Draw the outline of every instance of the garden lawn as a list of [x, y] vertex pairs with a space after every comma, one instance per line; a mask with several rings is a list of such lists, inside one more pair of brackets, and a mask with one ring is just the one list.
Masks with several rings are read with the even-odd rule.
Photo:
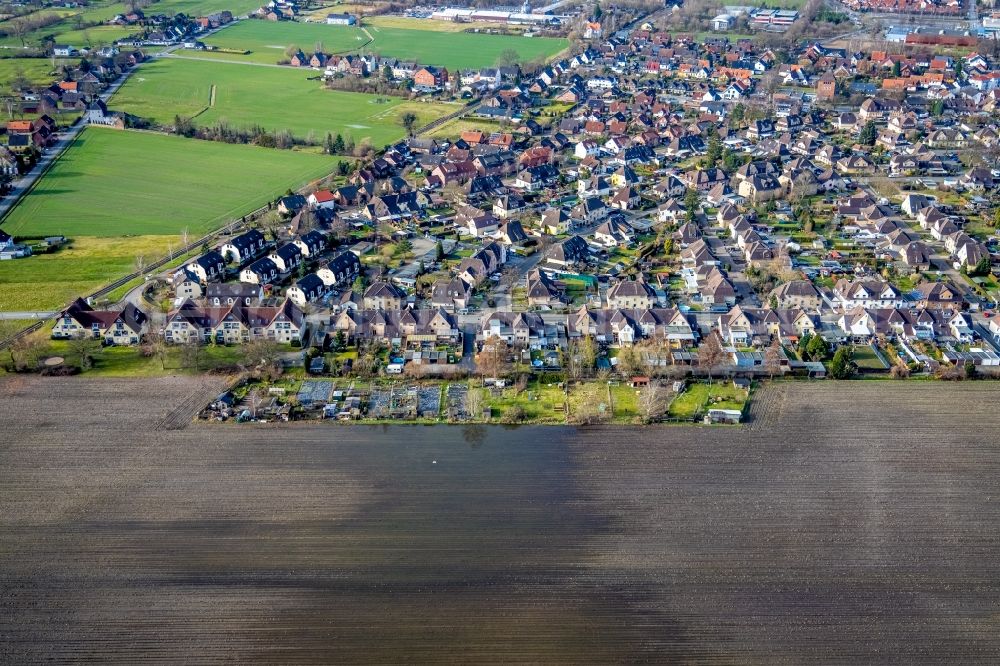
[[[211, 125], [223, 120], [237, 127], [259, 125], [270, 131], [288, 130], [303, 140], [312, 132], [319, 141], [329, 133], [350, 137], [359, 142], [367, 138], [378, 148], [400, 139], [406, 133], [399, 120], [406, 111], [416, 113], [418, 127], [460, 108], [454, 104], [410, 101], [399, 98], [329, 90], [321, 82], [307, 79], [313, 72], [303, 69], [251, 67], [232, 64], [178, 59], [162, 59], [143, 66], [114, 96], [108, 105], [169, 126], [177, 115], [193, 119], [197, 125]], [[213, 85], [215, 89], [214, 106], [210, 106]]]
[[[705, 383], [690, 383], [685, 390], [674, 398], [669, 407], [668, 414], [671, 418], [682, 419], [689, 419], [699, 416], [704, 413], [707, 408], [742, 410], [748, 396], [746, 391], [734, 387], [730, 381], [717, 381], [711, 384]], [[719, 402], [714, 401], [721, 398]]]
[[179, 52], [180, 56], [199, 57], [203, 56], [272, 64], [285, 57], [284, 49], [292, 44], [308, 52], [320, 44], [326, 53], [351, 52], [359, 49], [402, 60], [414, 60], [421, 64], [442, 66], [451, 69], [478, 68], [495, 65], [500, 54], [509, 49], [515, 50], [524, 62], [548, 59], [568, 47], [568, 40], [563, 39], [436, 31], [374, 25], [367, 29], [374, 41], [368, 44], [368, 38], [360, 28], [312, 23], [243, 21], [206, 39], [205, 44], [230, 49], [251, 51], [249, 55]]
[[1, 223], [4, 231], [15, 236], [39, 237], [49, 235], [81, 236], [176, 235], [186, 227], [194, 239], [267, 203], [286, 191], [328, 174], [336, 161], [328, 156], [195, 140], [156, 134], [91, 128], [84, 131]]
[[75, 29], [68, 29], [58, 34], [58, 43], [71, 45], [80, 48], [97, 48], [112, 45], [117, 40], [126, 38], [138, 33], [142, 29], [136, 26], [99, 25], [87, 28]]
[[464, 118], [456, 118], [445, 123], [435, 128], [425, 135], [426, 138], [447, 138], [451, 139], [458, 138], [465, 131], [470, 131], [481, 130], [488, 134], [499, 130], [499, 124], [493, 123]]
[[[182, 347], [176, 345], [167, 347], [162, 361], [156, 356], [144, 357], [140, 347], [109, 347], [101, 349], [96, 355], [93, 367], [85, 371], [88, 376], [122, 377], [154, 377], [168, 374], [204, 372], [233, 366], [243, 359], [242, 346], [203, 345], [198, 370], [185, 364]], [[58, 340], [50, 340], [43, 344], [43, 356], [61, 356], [70, 364], [76, 363], [70, 342]]]
[[860, 345], [853, 348], [853, 360], [859, 369], [879, 371], [886, 370], [887, 366], [876, 353], [872, 346], [868, 345]]
[[169, 15], [183, 13], [188, 16], [196, 17], [227, 10], [237, 17], [248, 13], [260, 7], [260, 0], [160, 0], [153, 6], [149, 7], [147, 11]]
[[601, 419], [610, 419], [612, 415], [610, 410], [612, 406], [609, 402], [609, 385], [604, 382], [591, 380], [592, 381], [579, 382], [571, 386], [568, 397], [569, 419], [571, 421], [583, 414], [595, 415]]
[[168, 243], [180, 245], [180, 237], [152, 236], [138, 236], [126, 238], [98, 238], [82, 237], [74, 238], [69, 245], [54, 253], [40, 254], [21, 259], [0, 262], [0, 311], [52, 311], [60, 309], [76, 298], [90, 293], [123, 275], [134, 271], [135, 256], [141, 255], [150, 260], [166, 255]]
[[639, 406], [639, 393], [641, 389], [633, 388], [628, 381], [623, 381], [610, 387], [613, 403], [613, 418], [614, 422], [629, 423], [635, 422], [640, 419]]
[[534, 423], [565, 423], [565, 413], [563, 409], [565, 398], [563, 390], [554, 383], [543, 380], [531, 380], [526, 390], [519, 394], [514, 387], [508, 386], [495, 395], [489, 390], [484, 391], [485, 405], [490, 407], [494, 418], [504, 420], [512, 407], [521, 407], [525, 416], [524, 421]]

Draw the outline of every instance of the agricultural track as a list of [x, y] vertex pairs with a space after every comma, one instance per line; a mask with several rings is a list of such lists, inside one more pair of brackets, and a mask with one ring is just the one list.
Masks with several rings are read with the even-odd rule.
[[219, 395], [221, 388], [222, 382], [207, 379], [192, 388], [188, 395], [184, 396], [177, 405], [153, 426], [155, 430], [168, 431], [181, 430], [189, 426], [196, 414]]

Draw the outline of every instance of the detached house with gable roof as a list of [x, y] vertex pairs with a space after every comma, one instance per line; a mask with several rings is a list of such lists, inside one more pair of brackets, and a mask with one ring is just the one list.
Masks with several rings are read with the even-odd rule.
[[252, 229], [244, 233], [231, 239], [221, 247], [221, 252], [224, 257], [238, 264], [243, 264], [258, 256], [263, 250], [266, 244], [263, 234], [255, 229]]

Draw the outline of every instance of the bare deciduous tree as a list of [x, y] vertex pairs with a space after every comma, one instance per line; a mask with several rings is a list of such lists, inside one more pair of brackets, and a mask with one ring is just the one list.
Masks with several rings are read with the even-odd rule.
[[155, 357], [160, 361], [161, 366], [161, 370], [165, 369], [165, 359], [167, 351], [167, 346], [165, 342], [158, 326], [150, 326], [149, 332], [146, 335], [145, 340], [141, 349], [143, 355], [150, 358]]
[[492, 336], [484, 342], [481, 350], [476, 359], [476, 364], [483, 377], [499, 378], [507, 372], [510, 349], [508, 344], [502, 339], [497, 336]]
[[15, 371], [20, 371], [33, 369], [37, 366], [41, 350], [41, 341], [32, 335], [25, 335], [14, 341], [8, 348], [12, 366]]
[[660, 417], [666, 411], [668, 402], [666, 391], [660, 386], [653, 381], [641, 390], [639, 397], [639, 405], [640, 411], [645, 422], [648, 423]]
[[248, 393], [246, 400], [251, 412], [251, 416], [255, 419], [257, 418], [258, 411], [264, 402], [264, 397], [262, 393], [259, 389], [254, 389]]
[[702, 342], [698, 349], [698, 356], [699, 366], [705, 370], [711, 383], [714, 375], [714, 371], [722, 362], [725, 356], [725, 353], [717, 334], [713, 330]]
[[80, 337], [70, 341], [69, 346], [71, 354], [80, 370], [85, 371], [92, 368], [102, 348], [99, 340], [87, 337]]
[[252, 371], [265, 371], [270, 369], [277, 364], [279, 356], [279, 348], [276, 342], [263, 338], [258, 337], [244, 344], [242, 350], [243, 364], [246, 369]]

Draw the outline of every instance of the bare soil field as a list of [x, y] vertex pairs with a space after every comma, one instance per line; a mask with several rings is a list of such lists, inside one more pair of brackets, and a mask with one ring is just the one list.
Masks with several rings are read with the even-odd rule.
[[7, 377], [0, 382], [6, 424], [0, 442], [0, 662], [199, 663], [678, 663], [735, 664], [999, 662], [1000, 532], [997, 385], [884, 382], [778, 384], [755, 393], [749, 427], [602, 428], [445, 426], [215, 425], [190, 423], [194, 412], [220, 389], [221, 380], [185, 377], [136, 381]]

